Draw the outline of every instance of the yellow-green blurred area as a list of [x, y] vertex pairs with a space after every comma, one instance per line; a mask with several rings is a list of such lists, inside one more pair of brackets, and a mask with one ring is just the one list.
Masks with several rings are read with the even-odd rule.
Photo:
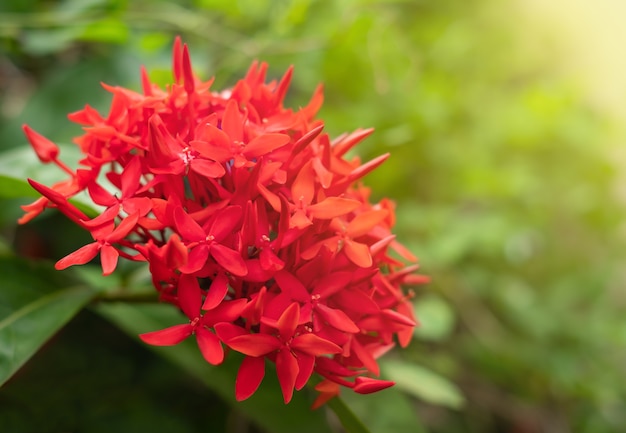
[[[215, 90], [233, 85], [255, 59], [269, 62], [269, 77], [278, 79], [291, 64], [296, 68], [287, 103], [295, 108], [305, 105], [318, 83], [324, 83], [325, 102], [320, 114], [331, 136], [363, 127], [374, 127], [377, 131], [355, 150], [365, 160], [390, 151], [390, 160], [365, 179], [375, 200], [389, 196], [397, 202], [397, 238], [419, 256], [423, 272], [432, 277], [432, 284], [415, 288], [415, 308], [422, 323], [410, 348], [389, 354], [388, 375], [399, 380], [398, 401], [384, 394], [349, 399], [373, 432], [498, 433], [593, 433], [620, 432], [626, 425], [626, 303], [623, 169], [626, 144], [623, 121], [626, 110], [626, 68], [623, 50], [625, 7], [606, 0], [588, 7], [584, 1], [468, 0], [232, 0], [157, 1], [151, 0], [3, 0], [0, 4], [0, 150], [10, 153], [27, 146], [20, 127], [25, 123], [57, 142], [66, 143], [82, 131], [65, 117], [88, 103], [105, 111], [111, 98], [99, 82], [140, 89], [139, 67], [145, 65], [152, 79], [163, 84], [170, 80], [170, 50], [174, 36], [180, 34], [190, 48], [194, 69], [202, 78], [216, 77]], [[127, 373], [120, 389], [135, 389], [136, 399], [124, 398], [126, 418], [115, 418], [110, 429], [99, 424], [98, 413], [109, 413], [111, 403], [102, 403], [93, 389], [104, 385], [86, 377], [85, 397], [47, 398], [53, 378], [41, 390], [27, 375], [0, 393], [0, 418], [24, 433], [37, 416], [59, 421], [57, 432], [70, 425], [82, 432], [133, 431], [127, 425], [159, 431], [220, 431], [200, 428], [211, 423], [203, 412], [203, 390], [190, 383], [184, 388], [166, 366], [152, 364], [153, 374], [130, 374], [119, 351], [135, 345], [110, 343], [112, 349], [99, 355]], [[42, 227], [34, 234], [15, 227], [24, 200], [5, 199], [0, 210], [4, 245], [24, 254], [36, 251], [55, 261], [68, 251], [73, 233], [61, 218], [43, 217]], [[186, 420], [162, 430], [173, 401], [177, 408], [171, 417]], [[65, 344], [83, 364], [90, 345], [78, 348]], [[223, 423], [233, 432], [257, 431], [231, 420]], [[39, 406], [36, 412], [20, 412], [35, 395]], [[409, 421], [394, 411], [407, 408], [415, 416]], [[89, 317], [80, 318], [91, 326], [105, 326]], [[20, 419], [20, 413], [32, 413], [31, 420]], [[66, 359], [52, 356], [54, 361], [66, 365]], [[74, 410], [90, 414], [75, 418]], [[112, 371], [110, 381], [121, 381]]]

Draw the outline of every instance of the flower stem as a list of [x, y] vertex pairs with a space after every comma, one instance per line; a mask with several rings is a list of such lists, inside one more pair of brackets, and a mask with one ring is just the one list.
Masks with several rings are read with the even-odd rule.
[[92, 302], [94, 303], [107, 302], [142, 303], [160, 303], [158, 297], [154, 291], [150, 292], [129, 293], [118, 291], [116, 292], [112, 292], [104, 293], [96, 297]]

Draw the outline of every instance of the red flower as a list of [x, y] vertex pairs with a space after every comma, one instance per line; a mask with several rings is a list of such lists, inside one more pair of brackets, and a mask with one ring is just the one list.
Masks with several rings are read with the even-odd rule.
[[291, 303], [276, 321], [266, 319], [264, 324], [277, 332], [248, 333], [243, 329], [224, 323], [218, 324], [215, 329], [229, 347], [252, 358], [244, 362], [240, 369], [236, 386], [236, 395], [238, 400], [246, 399], [256, 391], [264, 375], [264, 365], [263, 356], [271, 354], [275, 355], [278, 377], [286, 404], [291, 400], [294, 388], [299, 390], [306, 384], [313, 372], [315, 358], [324, 355], [336, 354], [341, 352], [341, 348], [337, 345], [316, 335], [306, 328], [299, 329], [300, 310], [297, 303]]
[[[212, 296], [218, 301], [208, 306], [206, 302], [201, 307], [202, 299], [202, 293], [196, 278], [183, 274], [180, 278], [178, 284], [178, 303], [180, 307], [190, 320], [188, 324], [175, 325], [162, 330], [141, 334], [140, 338], [146, 343], [159, 346], [166, 346], [178, 344], [194, 333], [200, 350], [206, 361], [214, 365], [220, 364], [223, 360], [224, 353], [219, 339], [209, 329], [222, 322], [231, 322], [237, 319], [240, 315], [247, 302], [243, 299], [222, 302], [226, 293], [219, 289], [215, 289], [218, 293]], [[204, 314], [201, 310], [207, 310]]]
[[[27, 126], [23, 129], [42, 163], [53, 163], [69, 175], [69, 179], [49, 187], [28, 180], [43, 197], [26, 207], [22, 223], [53, 206], [90, 233], [95, 240], [58, 261], [57, 269], [87, 263], [100, 253], [104, 275], [113, 272], [119, 258], [147, 262], [160, 300], [172, 304], [184, 313], [183, 323], [140, 335], [144, 342], [155, 345], [174, 345], [193, 335], [205, 360], [213, 365], [221, 363], [225, 355], [223, 344], [245, 355], [235, 383], [236, 399], [244, 400], [255, 392], [264, 377], [266, 360], [274, 361], [285, 403], [317, 373], [323, 377], [315, 407], [338, 394], [342, 385], [360, 393], [375, 392], [393, 383], [371, 377], [380, 374], [376, 359], [396, 344], [407, 346], [416, 323], [409, 297], [402, 287], [427, 282], [427, 278], [415, 274], [414, 256], [393, 237], [394, 205], [387, 198], [370, 204], [369, 190], [356, 182], [387, 159], [387, 154], [362, 164], [358, 158], [346, 159], [345, 154], [373, 130], [359, 130], [332, 140], [323, 131], [323, 123], [314, 117], [324, 98], [319, 86], [308, 105], [295, 111], [282, 106], [292, 75], [291, 67], [279, 81], [266, 82], [267, 65], [254, 63], [242, 80], [223, 92], [211, 91], [212, 80], [204, 82], [194, 76], [187, 47], [177, 38], [173, 50], [174, 83], [164, 90], [151, 83], [145, 70], [141, 74], [143, 93], [104, 85], [113, 95], [110, 112], [105, 118], [88, 105], [68, 117], [83, 126], [84, 134], [74, 140], [84, 155], [80, 169], [73, 170], [59, 160], [59, 147]], [[83, 191], [104, 210], [91, 220], [68, 200]]]
[[95, 242], [85, 245], [78, 250], [68, 255], [57, 262], [54, 268], [61, 270], [73, 265], [89, 263], [100, 251], [103, 273], [103, 275], [109, 275], [115, 270], [120, 253], [118, 249], [113, 246], [113, 244], [121, 241], [128, 236], [131, 231], [134, 230], [138, 219], [138, 214], [134, 214], [133, 216], [126, 218], [115, 228], [113, 220], [97, 231], [93, 231]]

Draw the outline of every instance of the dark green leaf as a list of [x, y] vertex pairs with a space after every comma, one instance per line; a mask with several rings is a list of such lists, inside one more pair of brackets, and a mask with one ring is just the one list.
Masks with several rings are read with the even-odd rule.
[[39, 348], [82, 308], [86, 305], [95, 294], [93, 290], [85, 286], [65, 287], [51, 268], [32, 264], [12, 257], [1, 257], [0, 262], [0, 273], [3, 277], [3, 284], [0, 293], [0, 385], [7, 381]]

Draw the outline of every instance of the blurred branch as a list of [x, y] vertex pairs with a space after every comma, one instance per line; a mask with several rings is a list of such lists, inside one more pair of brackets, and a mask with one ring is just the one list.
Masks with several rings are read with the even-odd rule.
[[134, 303], [160, 303], [160, 301], [154, 290], [143, 292], [130, 293], [120, 290], [113, 292], [105, 292], [95, 298], [91, 303], [96, 304], [102, 302], [109, 303], [113, 302]]
[[[132, 3], [127, 11], [120, 11], [123, 15], [119, 20], [137, 30], [164, 30], [164, 26], [172, 32], [184, 32], [209, 41], [213, 44], [226, 48], [230, 51], [236, 51], [248, 57], [257, 57], [261, 52], [272, 54], [289, 54], [323, 48], [324, 43], [314, 38], [294, 39], [251, 38], [245, 33], [235, 31], [231, 28], [220, 24], [205, 13], [183, 7], [174, 3], [162, 3], [158, 9], [152, 8], [145, 8], [136, 3]], [[27, 13], [6, 13], [0, 14], [0, 37], [18, 39], [22, 31], [32, 29], [82, 28], [102, 21], [103, 15], [101, 11], [86, 11], [68, 20], [68, 13], [63, 11], [46, 11]], [[118, 18], [112, 12], [107, 18]]]

